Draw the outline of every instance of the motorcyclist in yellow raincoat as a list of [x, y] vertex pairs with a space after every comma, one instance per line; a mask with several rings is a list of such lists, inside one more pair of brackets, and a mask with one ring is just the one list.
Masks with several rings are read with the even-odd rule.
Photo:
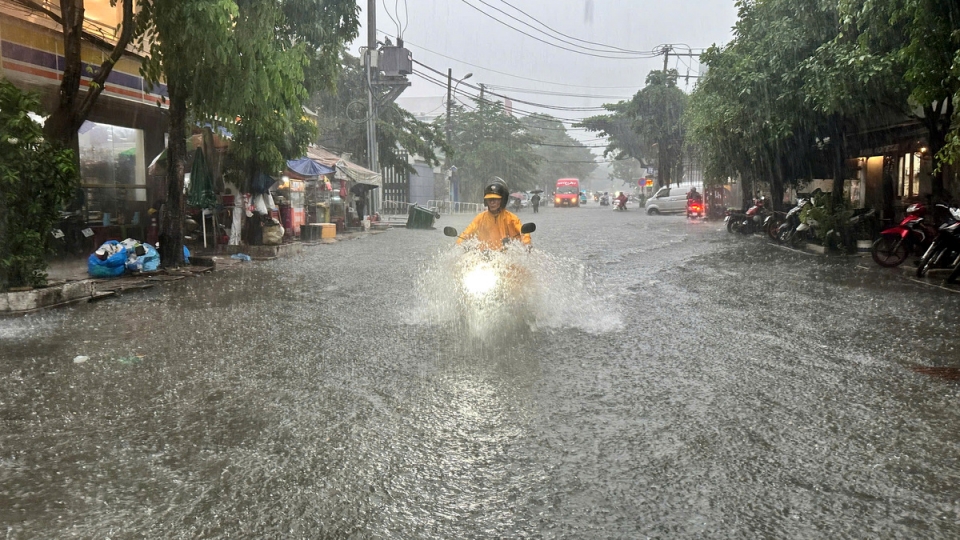
[[512, 240], [520, 239], [524, 245], [530, 246], [531, 239], [529, 234], [521, 234], [522, 223], [518, 217], [504, 208], [509, 196], [509, 192], [506, 185], [501, 181], [494, 181], [486, 186], [484, 190], [484, 200], [487, 210], [482, 212], [470, 223], [457, 240], [458, 245], [468, 238], [477, 238], [484, 249], [498, 250], [503, 248], [503, 241], [506, 237]]

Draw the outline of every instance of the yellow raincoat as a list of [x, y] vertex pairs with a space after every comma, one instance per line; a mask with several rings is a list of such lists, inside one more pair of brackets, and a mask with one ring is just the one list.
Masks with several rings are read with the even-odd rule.
[[476, 237], [483, 248], [495, 250], [503, 249], [503, 238], [509, 238], [515, 241], [518, 237], [526, 246], [531, 244], [530, 234], [521, 235], [520, 231], [522, 223], [516, 215], [506, 210], [500, 210], [496, 215], [487, 210], [477, 215], [462, 233], [457, 241], [458, 245], [468, 238]]

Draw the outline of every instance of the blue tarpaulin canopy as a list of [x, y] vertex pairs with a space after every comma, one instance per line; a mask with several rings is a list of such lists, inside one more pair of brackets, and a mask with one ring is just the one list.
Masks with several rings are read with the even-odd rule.
[[300, 158], [300, 159], [287, 161], [287, 165], [289, 169], [303, 176], [318, 176], [333, 173], [334, 169], [320, 164], [307, 157]]

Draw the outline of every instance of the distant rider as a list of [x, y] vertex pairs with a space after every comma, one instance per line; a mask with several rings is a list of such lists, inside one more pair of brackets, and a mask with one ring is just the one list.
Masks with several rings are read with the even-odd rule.
[[532, 196], [531, 201], [531, 205], [532, 203], [534, 213], [538, 213], [538, 210], [541, 200], [539, 193], [536, 193]]
[[619, 208], [626, 208], [626, 205], [628, 198], [624, 192], [620, 192], [620, 193], [616, 199], [618, 207]]
[[509, 191], [505, 183], [499, 179], [485, 186], [484, 193], [484, 200], [487, 210], [480, 213], [475, 218], [464, 230], [457, 241], [458, 245], [468, 238], [477, 238], [484, 249], [502, 249], [504, 238], [515, 239], [519, 238], [528, 247], [531, 243], [530, 234], [521, 234], [521, 221], [517, 216], [504, 208], [509, 196]]
[[691, 200], [695, 200], [700, 201], [701, 197], [700, 193], [697, 191], [695, 187], [692, 187], [690, 191], [687, 193], [687, 197], [688, 201]]

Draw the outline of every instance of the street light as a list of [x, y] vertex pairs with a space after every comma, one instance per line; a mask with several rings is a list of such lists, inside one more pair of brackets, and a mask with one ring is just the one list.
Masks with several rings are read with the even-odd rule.
[[[451, 121], [452, 95], [458, 85], [465, 80], [473, 76], [472, 72], [468, 73], [457, 81], [456, 85], [452, 85], [452, 68], [448, 68], [447, 92], [446, 125], [446, 139], [448, 146], [452, 146], [451, 135], [452, 126]], [[458, 198], [458, 191], [456, 183], [453, 177], [453, 173], [456, 169], [452, 169], [450, 178], [451, 184], [451, 199], [456, 203]], [[449, 165], [449, 156], [447, 156], [447, 162]]]

